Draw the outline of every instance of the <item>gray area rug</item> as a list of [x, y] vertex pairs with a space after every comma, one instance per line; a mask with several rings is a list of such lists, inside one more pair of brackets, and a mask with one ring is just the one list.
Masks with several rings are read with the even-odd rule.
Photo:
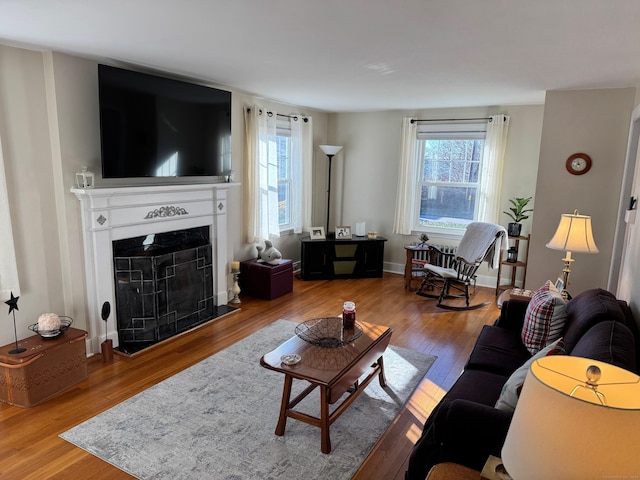
[[[435, 357], [390, 345], [384, 355], [387, 388], [382, 389], [376, 378], [330, 428], [332, 450], [330, 454], [320, 453], [320, 429], [288, 418], [285, 435], [279, 438], [274, 432], [279, 412], [284, 375], [260, 367], [259, 358], [294, 335], [295, 322], [280, 320], [245, 339], [61, 434], [62, 438], [140, 479], [291, 480], [350, 479], [432, 365]], [[315, 415], [319, 413], [319, 394], [317, 389], [296, 408]], [[295, 392], [301, 391], [307, 382], [294, 381]]]

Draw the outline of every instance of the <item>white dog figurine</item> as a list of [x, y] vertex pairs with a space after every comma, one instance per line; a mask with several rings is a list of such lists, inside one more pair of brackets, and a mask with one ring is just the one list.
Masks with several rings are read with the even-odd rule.
[[258, 251], [258, 259], [263, 261], [268, 264], [273, 265], [279, 265], [282, 258], [282, 254], [273, 246], [271, 241], [265, 239], [265, 244], [266, 248], [261, 247], [263, 246], [257, 245], [256, 247]]

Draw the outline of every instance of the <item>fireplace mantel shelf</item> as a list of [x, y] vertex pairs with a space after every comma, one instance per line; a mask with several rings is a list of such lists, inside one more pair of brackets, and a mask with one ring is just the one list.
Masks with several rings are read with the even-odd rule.
[[89, 196], [93, 197], [100, 196], [118, 196], [134, 194], [163, 193], [178, 191], [191, 191], [217, 189], [227, 189], [231, 187], [235, 187], [240, 186], [240, 183], [228, 182], [219, 182], [215, 183], [187, 184], [151, 185], [128, 186], [116, 187], [100, 187], [84, 189], [78, 188], [71, 188], [71, 192], [78, 196]]
[[[104, 324], [99, 315], [103, 303], [107, 301], [115, 305], [113, 254], [112, 241], [139, 236], [203, 226], [209, 226], [213, 255], [213, 289], [216, 305], [226, 304], [228, 299], [227, 282], [229, 268], [227, 256], [227, 190], [241, 185], [237, 183], [224, 183], [148, 186], [136, 186], [83, 189], [72, 188], [71, 192], [80, 200], [81, 208], [87, 293], [88, 322], [88, 352], [98, 353], [100, 340], [104, 338]], [[115, 313], [113, 313], [107, 324], [108, 337], [118, 344]]]

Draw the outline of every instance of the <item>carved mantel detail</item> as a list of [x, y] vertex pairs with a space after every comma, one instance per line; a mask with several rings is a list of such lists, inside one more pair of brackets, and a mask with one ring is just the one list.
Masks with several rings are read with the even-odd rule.
[[147, 219], [159, 218], [172, 217], [178, 215], [188, 215], [188, 211], [182, 207], [172, 206], [164, 206], [148, 212], [144, 218]]

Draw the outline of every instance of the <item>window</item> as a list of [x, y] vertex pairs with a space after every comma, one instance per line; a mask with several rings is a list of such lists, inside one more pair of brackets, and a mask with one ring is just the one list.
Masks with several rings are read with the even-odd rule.
[[479, 196], [481, 169], [483, 154], [485, 131], [484, 125], [432, 125], [418, 128], [416, 151], [416, 159], [418, 163], [418, 172], [414, 220], [414, 229], [419, 231], [424, 230], [435, 231], [440, 230], [463, 231], [469, 223], [478, 219]]
[[461, 236], [469, 223], [475, 221], [496, 223], [500, 213], [500, 189], [502, 182], [502, 173], [510, 118], [501, 114], [487, 118], [451, 122], [422, 120], [406, 117], [402, 121], [400, 163], [393, 232], [402, 235], [410, 235], [426, 231], [442, 235]]
[[292, 211], [293, 206], [292, 195], [292, 164], [291, 129], [288, 122], [278, 121], [276, 129], [276, 135], [272, 140], [277, 150], [276, 156], [277, 160], [278, 217], [278, 225], [281, 232], [293, 229], [292, 218], [293, 218]]
[[311, 117], [298, 115], [286, 115], [268, 111], [258, 106], [245, 108], [245, 129], [246, 139], [245, 176], [247, 183], [245, 207], [245, 218], [246, 238], [248, 243], [262, 242], [267, 239], [278, 237], [283, 233], [301, 233], [303, 228], [311, 224], [311, 200], [312, 144], [313, 134]]

